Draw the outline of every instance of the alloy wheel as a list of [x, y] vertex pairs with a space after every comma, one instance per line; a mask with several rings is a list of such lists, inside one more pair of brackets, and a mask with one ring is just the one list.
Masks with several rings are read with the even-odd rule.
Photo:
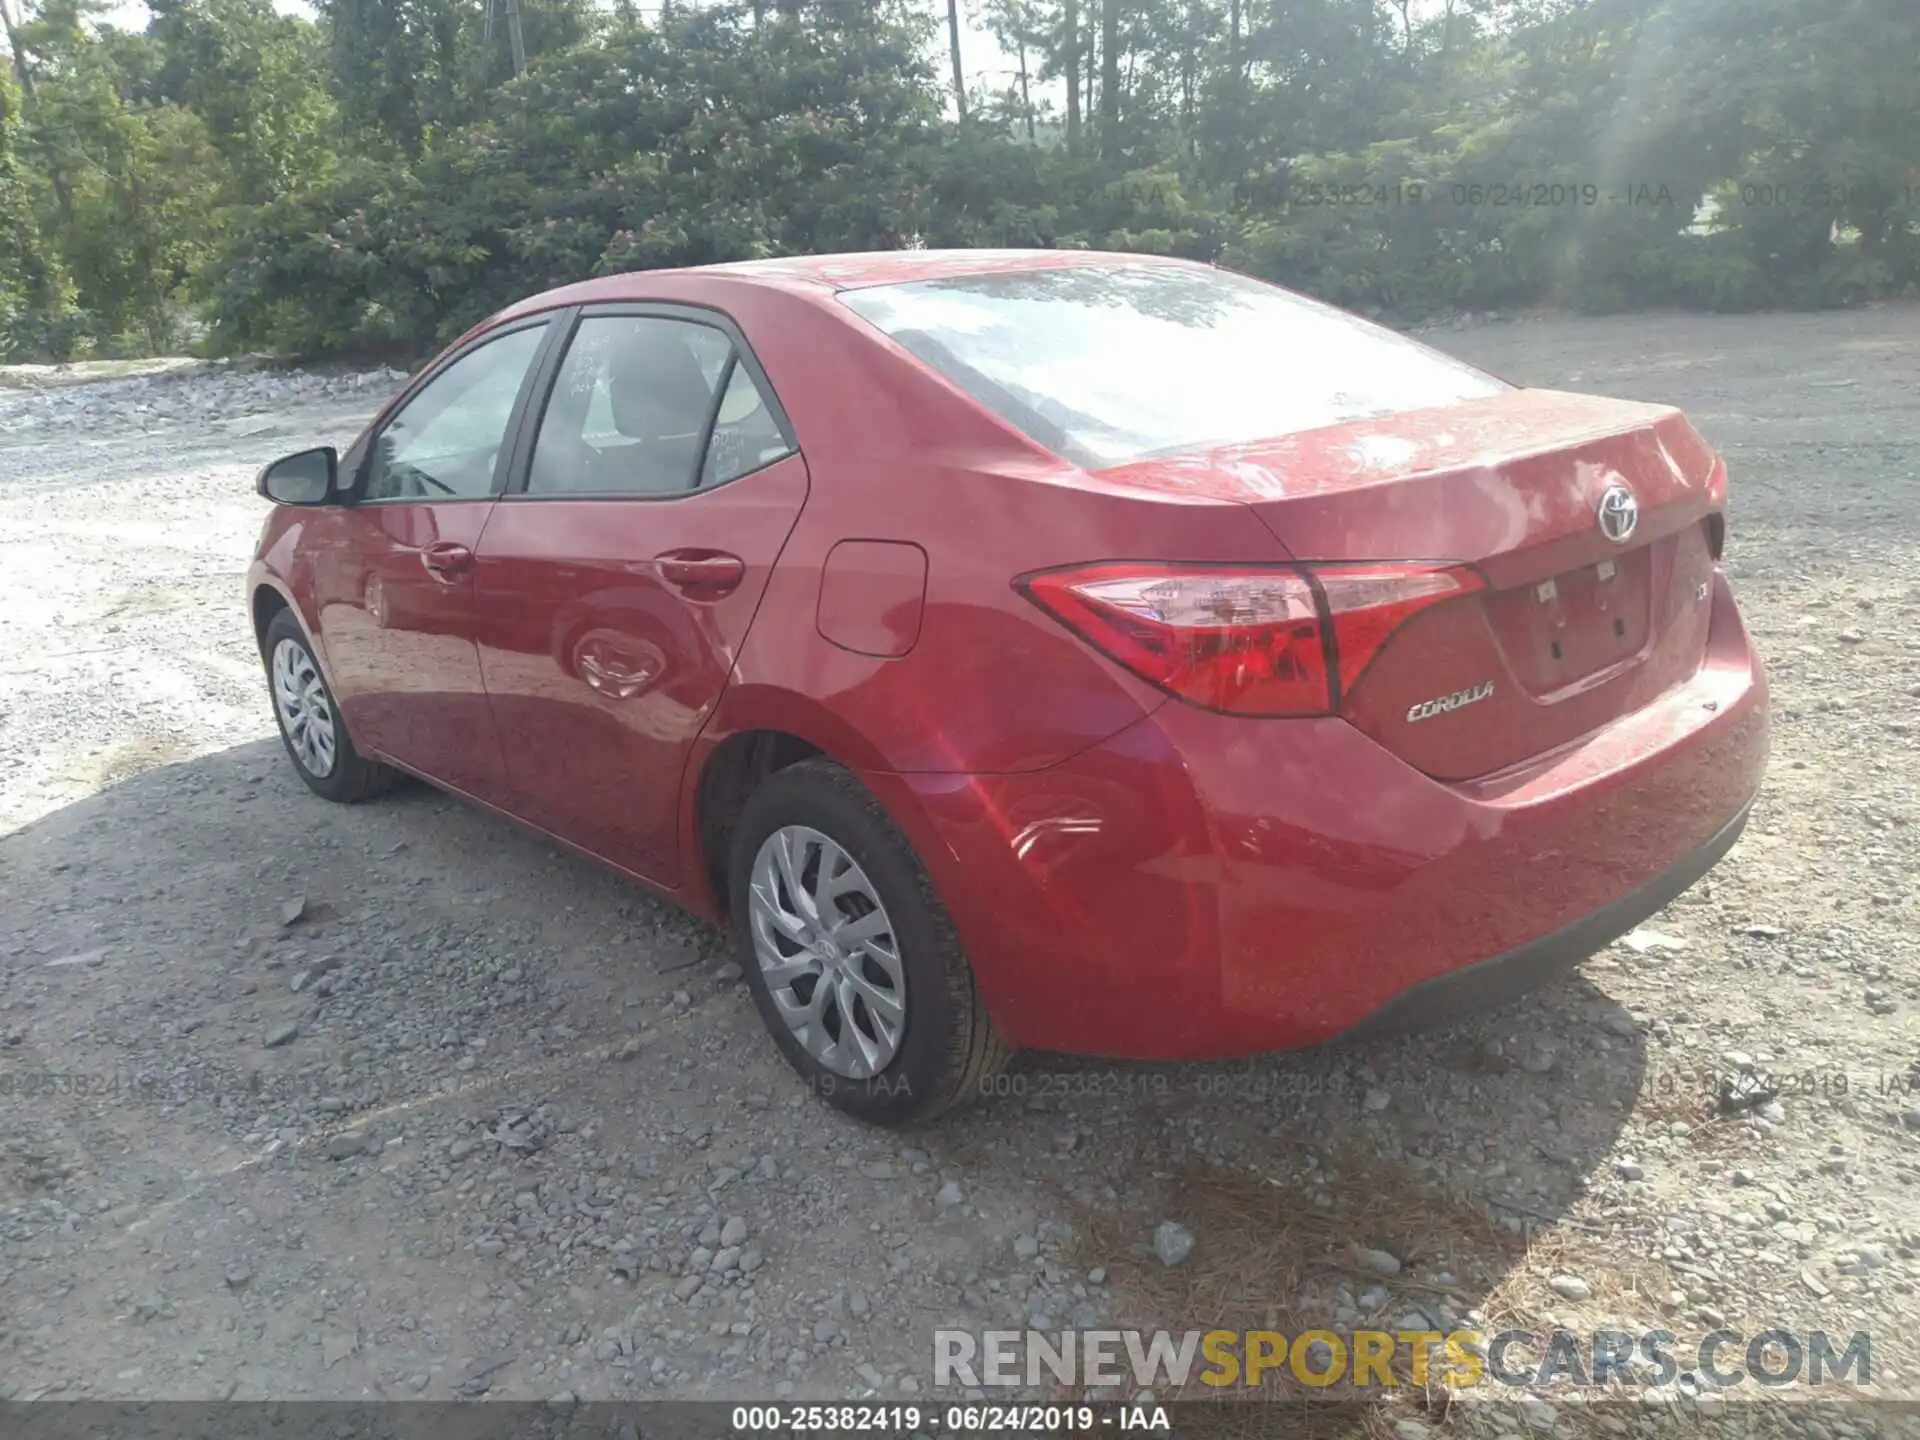
[[831, 837], [804, 825], [786, 825], [768, 835], [752, 864], [749, 906], [754, 951], [777, 1012], [802, 1047], [827, 1070], [850, 1079], [870, 1079], [886, 1068], [898, 1052], [907, 1023], [905, 978], [894, 928], [876, 887], [858, 863]]
[[272, 662], [272, 687], [278, 716], [297, 761], [314, 777], [323, 779], [332, 773], [336, 762], [337, 748], [334, 713], [316, 665], [308, 651], [293, 639], [280, 639], [274, 650]]

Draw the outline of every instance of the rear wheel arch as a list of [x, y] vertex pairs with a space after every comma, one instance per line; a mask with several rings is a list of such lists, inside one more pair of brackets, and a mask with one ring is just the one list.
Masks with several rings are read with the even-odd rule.
[[731, 844], [734, 828], [749, 799], [773, 774], [803, 760], [827, 755], [824, 750], [813, 742], [784, 730], [767, 729], [739, 731], [722, 740], [705, 760], [695, 792], [695, 829], [707, 879], [719, 916], [728, 914]]
[[723, 923], [728, 913], [729, 848], [734, 825], [751, 795], [772, 775], [801, 760], [821, 756], [855, 772], [892, 768], [872, 741], [815, 700], [779, 686], [748, 681], [727, 686], [681, 781], [681, 853], [692, 860], [681, 869], [694, 908]]

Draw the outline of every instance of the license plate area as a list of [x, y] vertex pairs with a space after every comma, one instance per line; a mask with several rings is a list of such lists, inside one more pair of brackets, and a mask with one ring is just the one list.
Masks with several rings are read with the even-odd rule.
[[1495, 593], [1487, 601], [1489, 619], [1513, 674], [1530, 693], [1544, 696], [1627, 663], [1647, 648], [1652, 620], [1652, 547], [1643, 546], [1568, 570], [1547, 579]]

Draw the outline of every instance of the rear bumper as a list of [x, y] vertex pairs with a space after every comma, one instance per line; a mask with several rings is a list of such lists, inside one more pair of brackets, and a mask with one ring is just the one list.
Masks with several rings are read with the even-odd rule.
[[998, 776], [870, 774], [865, 779], [910, 837], [947, 905], [995, 1020], [1010, 1041], [1028, 1047], [1137, 1058], [1224, 1058], [1317, 1043], [1457, 1011], [1583, 958], [1680, 893], [1732, 845], [1764, 771], [1768, 744], [1766, 679], [1723, 580], [1717, 580], [1710, 637], [1700, 670], [1650, 705], [1521, 770], [1454, 784], [1421, 775], [1340, 719], [1245, 721], [1170, 702], [1104, 743], [1046, 771]]
[[1751, 807], [1745, 807], [1707, 841], [1649, 883], [1554, 932], [1495, 957], [1419, 982], [1393, 998], [1351, 1029], [1342, 1038], [1359, 1039], [1399, 1034], [1440, 1024], [1497, 1007], [1565, 973], [1669, 904], [1704, 875], [1735, 845], [1747, 822]]

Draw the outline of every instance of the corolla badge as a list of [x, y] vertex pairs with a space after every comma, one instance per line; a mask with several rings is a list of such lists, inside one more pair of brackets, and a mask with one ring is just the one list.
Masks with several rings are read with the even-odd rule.
[[1426, 720], [1438, 715], [1446, 714], [1490, 697], [1494, 691], [1494, 683], [1489, 679], [1476, 686], [1412, 705], [1407, 712], [1406, 718], [1409, 723]]
[[1596, 516], [1599, 528], [1608, 539], [1619, 545], [1628, 541], [1636, 529], [1639, 517], [1638, 503], [1632, 492], [1624, 484], [1614, 483], [1604, 491], [1597, 505]]

